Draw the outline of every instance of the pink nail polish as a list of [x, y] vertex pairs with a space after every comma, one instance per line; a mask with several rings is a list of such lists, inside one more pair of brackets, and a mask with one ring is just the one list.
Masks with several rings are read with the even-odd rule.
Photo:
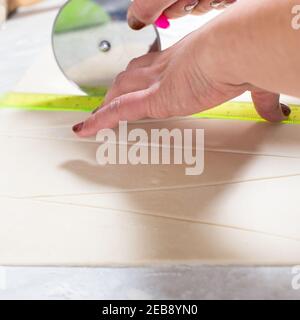
[[155, 25], [158, 27], [164, 29], [166, 29], [170, 27], [170, 23], [167, 17], [163, 14], [156, 20]]

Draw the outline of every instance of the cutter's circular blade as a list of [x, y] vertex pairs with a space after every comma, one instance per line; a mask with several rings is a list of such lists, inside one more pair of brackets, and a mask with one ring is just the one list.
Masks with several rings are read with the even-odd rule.
[[103, 94], [111, 84], [116, 75], [125, 69], [129, 62], [134, 58], [147, 53], [154, 46], [160, 50], [160, 42], [157, 30], [154, 26], [149, 26], [140, 31], [135, 31], [129, 28], [127, 21], [127, 10], [131, 1], [127, 0], [70, 0], [60, 11], [54, 25], [52, 37], [53, 47], [54, 53], [58, 64], [66, 77], [77, 85], [85, 92], [91, 95]]

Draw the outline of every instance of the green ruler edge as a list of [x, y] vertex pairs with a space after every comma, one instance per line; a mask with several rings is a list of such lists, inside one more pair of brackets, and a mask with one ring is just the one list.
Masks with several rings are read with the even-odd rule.
[[[0, 97], [0, 108], [14, 108], [28, 110], [53, 111], [67, 111], [90, 112], [97, 108], [102, 102], [105, 96], [77, 96], [48, 94], [42, 94], [24, 93], [12, 92]], [[193, 117], [199, 118], [222, 119], [241, 120], [245, 121], [266, 122], [257, 113], [254, 108], [252, 103], [248, 102], [228, 102], [212, 109], [193, 115]], [[282, 123], [296, 124], [300, 124], [300, 106], [294, 105], [290, 105], [292, 112], [290, 118]]]

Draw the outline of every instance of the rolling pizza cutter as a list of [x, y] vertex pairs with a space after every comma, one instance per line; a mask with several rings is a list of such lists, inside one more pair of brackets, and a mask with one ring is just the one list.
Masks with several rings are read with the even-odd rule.
[[131, 1], [127, 0], [70, 0], [63, 6], [58, 15], [54, 24], [52, 36], [52, 44], [55, 57], [60, 68], [66, 77], [84, 92], [89, 95], [99, 96], [104, 95], [116, 76], [123, 71], [131, 60], [147, 53], [155, 48], [156, 51], [161, 49], [159, 34], [156, 27], [151, 25], [139, 31], [135, 31], [130, 28], [127, 23], [127, 11]]

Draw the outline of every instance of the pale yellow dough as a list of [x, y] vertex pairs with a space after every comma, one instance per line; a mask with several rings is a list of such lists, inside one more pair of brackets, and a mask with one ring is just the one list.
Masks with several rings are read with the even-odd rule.
[[300, 242], [266, 235], [229, 228], [184, 222], [162, 218], [114, 211], [107, 209], [95, 209], [70, 205], [60, 205], [27, 200], [1, 199], [0, 223], [0, 265], [27, 265], [112, 266], [121, 265], [132, 266], [174, 263], [243, 264], [294, 264], [300, 257]]
[[[259, 124], [237, 121], [176, 119], [158, 122], [147, 122], [137, 124], [148, 130], [154, 127], [204, 128], [206, 145], [204, 175], [194, 177], [185, 175], [184, 166], [114, 166], [98, 167], [96, 161], [96, 150], [98, 146], [93, 139], [77, 139], [71, 131], [71, 126], [88, 116], [82, 113], [60, 113], [1, 110], [0, 125], [1, 168], [0, 193], [0, 265], [50, 265], [95, 266], [140, 265], [161, 263], [183, 263], [284, 265], [300, 263], [300, 217], [298, 201], [300, 187], [300, 126]], [[55, 92], [77, 94], [78, 90], [71, 87], [49, 60], [51, 56], [48, 51], [24, 78], [17, 88], [23, 91]], [[43, 81], [39, 72], [41, 65], [49, 66], [48, 82]]]

